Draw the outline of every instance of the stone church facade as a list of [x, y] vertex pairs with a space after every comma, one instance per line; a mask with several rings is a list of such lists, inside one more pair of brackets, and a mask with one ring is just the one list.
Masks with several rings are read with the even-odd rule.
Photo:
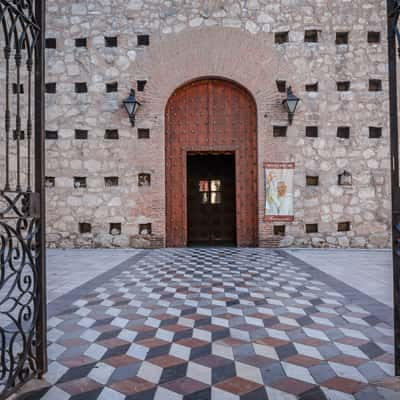
[[[47, 4], [46, 81], [47, 225], [49, 245], [63, 247], [145, 247], [186, 246], [193, 237], [208, 235], [213, 244], [218, 244], [219, 232], [205, 233], [207, 224], [223, 224], [221, 215], [226, 212], [232, 225], [220, 228], [240, 246], [388, 247], [390, 243], [390, 176], [386, 22], [385, 2], [381, 0], [297, 0], [199, 1], [121, 0], [49, 0]], [[201, 182], [217, 183], [211, 174], [206, 180], [205, 165], [230, 164], [234, 181], [228, 180], [232, 195], [232, 207], [202, 219], [189, 204], [190, 167], [198, 157], [198, 176]], [[265, 166], [273, 163], [294, 165], [293, 188], [293, 218], [266, 218], [266, 183]], [[133, 127], [122, 104], [132, 87], [140, 104]], [[283, 103], [289, 85], [300, 101], [291, 125]], [[209, 189], [199, 189], [205, 202], [221, 195]]]

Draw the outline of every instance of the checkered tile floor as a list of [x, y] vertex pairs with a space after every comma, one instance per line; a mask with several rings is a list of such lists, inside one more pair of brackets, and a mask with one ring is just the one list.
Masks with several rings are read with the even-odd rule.
[[45, 378], [49, 386], [21, 397], [21, 399], [82, 400], [100, 399], [105, 400], [204, 400], [208, 399], [225, 400], [376, 400], [393, 398], [370, 383], [393, 374], [393, 335], [391, 327], [326, 284], [313, 276], [312, 267], [304, 268], [282, 252], [263, 249], [205, 249], [166, 249], [152, 251], [120, 273], [66, 307], [64, 311], [49, 319], [49, 371]]

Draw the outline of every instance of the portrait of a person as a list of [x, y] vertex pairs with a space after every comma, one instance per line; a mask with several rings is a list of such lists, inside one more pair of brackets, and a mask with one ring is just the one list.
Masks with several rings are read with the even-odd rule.
[[265, 207], [266, 217], [293, 217], [293, 195], [292, 191], [293, 185], [292, 181], [293, 177], [293, 169], [286, 169], [282, 168], [278, 169], [266, 168], [266, 202]]

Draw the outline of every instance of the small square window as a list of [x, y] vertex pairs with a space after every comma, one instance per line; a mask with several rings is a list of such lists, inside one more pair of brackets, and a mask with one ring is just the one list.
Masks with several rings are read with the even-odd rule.
[[304, 36], [304, 42], [309, 43], [314, 43], [318, 42], [318, 30], [306, 30]]
[[340, 232], [345, 232], [350, 231], [351, 226], [350, 222], [340, 222], [339, 224], [338, 222], [337, 231]]
[[87, 38], [78, 38], [76, 39], [75, 40], [75, 47], [82, 47], [86, 48], [87, 46]]
[[151, 223], [147, 223], [145, 224], [139, 224], [139, 235], [151, 235], [152, 233], [152, 225]]
[[274, 235], [279, 236], [285, 236], [285, 227], [286, 229], [285, 225], [276, 225], [273, 227]]
[[84, 140], [88, 139], [88, 130], [76, 129], [75, 132], [75, 139], [80, 140]]
[[318, 224], [306, 224], [306, 233], [318, 233]]
[[382, 136], [382, 128], [380, 127], [369, 127], [369, 138], [381, 138]]
[[45, 177], [45, 187], [48, 188], [55, 187], [55, 177]]
[[369, 80], [369, 91], [375, 92], [380, 91], [382, 91], [382, 81], [377, 79], [373, 79]]
[[115, 36], [111, 37], [105, 37], [105, 47], [117, 47], [118, 45], [118, 38]]
[[137, 130], [138, 134], [138, 139], [149, 139], [150, 137], [150, 129], [144, 128], [140, 128]]
[[286, 32], [276, 32], [274, 36], [275, 40], [275, 44], [283, 44], [289, 42], [289, 32], [285, 31]]
[[[23, 130], [20, 130], [20, 135], [19, 139], [22, 140], [26, 139], [25, 138], [25, 134]], [[18, 136], [17, 134], [17, 130], [13, 130], [13, 140], [17, 140]]]
[[305, 88], [306, 92], [318, 92], [319, 88], [318, 83], [317, 81], [316, 83], [308, 84], [305, 85]]
[[75, 83], [75, 92], [78, 93], [84, 93], [88, 92], [87, 83], [85, 82], [79, 82]]
[[110, 177], [105, 177], [104, 179], [106, 188], [107, 187], [114, 187], [119, 185], [119, 178], [116, 176], [112, 176]]
[[150, 42], [150, 36], [145, 34], [139, 34], [141, 35], [137, 35], [137, 45], [140, 46], [149, 46]]
[[282, 93], [286, 93], [286, 81], [282, 80], [278, 80], [277, 82], [276, 80], [276, 84], [277, 86], [278, 92]]
[[341, 186], [348, 186], [348, 187], [352, 186], [352, 174], [346, 170], [344, 171], [338, 175], [338, 185]]
[[105, 132], [105, 139], [115, 140], [119, 139], [119, 133], [117, 129], [107, 129]]
[[314, 137], [312, 138], [318, 137], [319, 131], [319, 130], [318, 126], [307, 126], [305, 129], [305, 136], [308, 137]]
[[92, 229], [91, 225], [90, 223], [82, 222], [84, 223], [79, 223], [79, 231], [81, 234], [90, 233], [91, 233]]
[[22, 84], [19, 85], [19, 92], [18, 90], [18, 84], [13, 82], [12, 87], [13, 94], [17, 94], [18, 92], [21, 94], [25, 93], [24, 92], [24, 85]]
[[350, 137], [350, 127], [338, 127], [337, 130], [337, 136], [338, 138], [349, 139]]
[[140, 187], [147, 186], [151, 186], [151, 174], [147, 173], [140, 173], [138, 176], [138, 186]]
[[347, 45], [349, 42], [349, 33], [347, 32], [337, 32], [336, 35], [336, 42], [335, 40], [336, 45]]
[[309, 186], [318, 186], [319, 184], [319, 177], [317, 176], [306, 176], [306, 185]]
[[350, 89], [350, 81], [338, 81], [337, 84], [337, 91], [349, 91]]
[[54, 130], [46, 130], [45, 133], [45, 138], [50, 140], [54, 140], [58, 139], [58, 131]]
[[56, 92], [56, 83], [54, 82], [50, 82], [52, 83], [46, 83], [45, 86], [45, 92], [49, 94], [55, 94]]
[[121, 235], [122, 231], [122, 228], [121, 223], [110, 223], [109, 228], [109, 234], [113, 235], [114, 236]]
[[286, 137], [287, 135], [287, 126], [273, 126], [273, 136], [276, 137]]
[[57, 45], [57, 43], [56, 38], [46, 38], [45, 41], [45, 48], [52, 49], [56, 49]]
[[147, 82], [147, 80], [138, 80], [137, 83], [137, 90], [141, 92], [144, 91], [145, 86]]
[[114, 82], [110, 83], [107, 83], [106, 86], [106, 91], [107, 93], [116, 92], [118, 91], [118, 82]]
[[367, 37], [368, 44], [369, 43], [380, 43], [381, 39], [381, 35], [380, 32], [374, 31], [369, 31]]
[[79, 188], [87, 188], [87, 178], [85, 177], [74, 177], [74, 188], [78, 189]]

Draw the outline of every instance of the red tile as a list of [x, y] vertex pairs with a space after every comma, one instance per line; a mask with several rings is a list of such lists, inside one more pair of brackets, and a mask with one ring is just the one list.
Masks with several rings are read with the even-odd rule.
[[157, 365], [162, 368], [167, 368], [179, 365], [187, 362], [188, 361], [173, 356], [171, 355], [164, 355], [156, 357], [146, 360], [150, 363]]
[[296, 395], [297, 396], [298, 396], [315, 387], [316, 386], [306, 382], [291, 378], [287, 377], [285, 377], [271, 384], [271, 386], [279, 390]]
[[299, 354], [288, 357], [285, 361], [290, 363], [308, 368], [317, 365], [321, 364], [321, 360], [320, 360], [314, 358]]
[[177, 333], [182, 332], [188, 331], [193, 329], [187, 326], [176, 324], [172, 324], [174, 325], [167, 325], [162, 327], [162, 329], [173, 332]]
[[90, 392], [97, 389], [102, 388], [102, 385], [86, 377], [84, 378], [78, 379], [59, 384], [58, 386], [64, 391], [68, 393], [73, 396], [76, 395]]
[[285, 340], [269, 337], [265, 338], [264, 338], [256, 340], [255, 343], [262, 345], [273, 347], [275, 348], [280, 347], [284, 345], [290, 344], [290, 342], [286, 340]]
[[271, 326], [271, 329], [274, 329], [284, 331], [290, 331], [296, 329], [298, 329], [298, 327], [291, 325], [280, 323], [278, 324], [273, 324], [275, 325]]
[[277, 360], [271, 359], [263, 356], [257, 355], [251, 355], [253, 356], [244, 357], [240, 357], [236, 360], [242, 363], [256, 367], [261, 368], [264, 366], [277, 362]]
[[327, 341], [322, 340], [314, 338], [309, 337], [305, 337], [305, 338], [298, 340], [296, 340], [296, 342], [302, 344], [314, 347], [318, 347], [323, 345], [327, 343]]
[[307, 326], [307, 328], [323, 331], [326, 331], [332, 329], [332, 326], [326, 325], [315, 323]]
[[119, 367], [135, 363], [142, 362], [142, 361], [124, 354], [123, 355], [115, 356], [111, 357], [107, 359], [103, 360], [103, 362], [108, 364], [114, 367]]
[[187, 377], [183, 377], [166, 383], [162, 385], [164, 387], [176, 393], [183, 395], [190, 395], [207, 389], [210, 386], [200, 382]]
[[338, 355], [330, 359], [329, 361], [332, 361], [338, 363], [356, 367], [368, 361], [368, 360], [361, 358], [353, 356], [346, 355], [342, 354], [344, 355]]
[[338, 339], [337, 342], [343, 344], [354, 346], [358, 347], [359, 346], [366, 344], [370, 341], [367, 340], [359, 339], [358, 338], [344, 337], [345, 338]]
[[130, 379], [114, 382], [110, 387], [128, 396], [131, 395], [144, 392], [155, 388], [155, 384], [138, 377], [135, 377]]
[[89, 344], [89, 342], [83, 339], [79, 338], [73, 338], [75, 339], [70, 339], [64, 340], [60, 342], [61, 345], [68, 348], [82, 346]]
[[195, 348], [208, 345], [211, 343], [198, 339], [194, 338], [185, 338], [174, 342], [179, 345], [191, 348]]
[[251, 381], [238, 377], [234, 377], [219, 383], [213, 386], [227, 392], [232, 393], [238, 396], [242, 396], [252, 392], [263, 387], [261, 385], [255, 382]]
[[229, 347], [236, 347], [248, 344], [250, 343], [242, 340], [229, 337], [223, 339], [213, 342], [216, 344], [220, 344]]
[[398, 377], [389, 377], [387, 378], [382, 380], [375, 383], [376, 386], [391, 390], [392, 391], [398, 393], [400, 393], [400, 382]]
[[339, 391], [344, 392], [350, 394], [354, 394], [360, 391], [365, 385], [365, 384], [357, 381], [345, 378], [340, 377], [336, 377], [328, 380], [322, 383], [321, 384], [321, 385], [330, 389]]
[[163, 321], [177, 319], [178, 319], [178, 317], [174, 315], [165, 313], [161, 314], [157, 314], [150, 317], [161, 321]]
[[192, 360], [196, 363], [210, 368], [217, 368], [227, 364], [231, 364], [233, 361], [229, 359], [214, 355], [208, 355]]
[[381, 362], [385, 363], [394, 364], [394, 356], [388, 353], [386, 353], [382, 355], [376, 358], [375, 357], [375, 361]]
[[110, 338], [112, 339], [108, 339], [97, 342], [97, 344], [101, 345], [107, 348], [113, 348], [120, 347], [125, 345], [129, 345], [130, 343], [124, 340], [117, 338]]
[[137, 342], [136, 343], [136, 344], [149, 348], [153, 348], [160, 347], [165, 345], [169, 345], [170, 343], [160, 339], [154, 338], [150, 338], [148, 339], [144, 339]]
[[226, 314], [222, 314], [214, 316], [216, 318], [224, 319], [229, 320], [237, 318], [240, 318], [241, 316], [234, 314], [228, 313], [224, 313]]
[[245, 316], [250, 317], [265, 320], [267, 319], [276, 318], [275, 316], [268, 314], [261, 313], [257, 312], [258, 313], [255, 313], [247, 315]]
[[59, 359], [58, 362], [59, 362], [67, 367], [72, 368], [78, 367], [92, 363], [96, 362], [95, 360], [91, 358], [84, 355], [80, 355], [82, 356], [77, 356], [72, 358], [64, 359]]
[[182, 318], [189, 319], [196, 321], [199, 320], [210, 319], [210, 316], [205, 315], [201, 314], [197, 314], [195, 313], [193, 314], [183, 315]]

